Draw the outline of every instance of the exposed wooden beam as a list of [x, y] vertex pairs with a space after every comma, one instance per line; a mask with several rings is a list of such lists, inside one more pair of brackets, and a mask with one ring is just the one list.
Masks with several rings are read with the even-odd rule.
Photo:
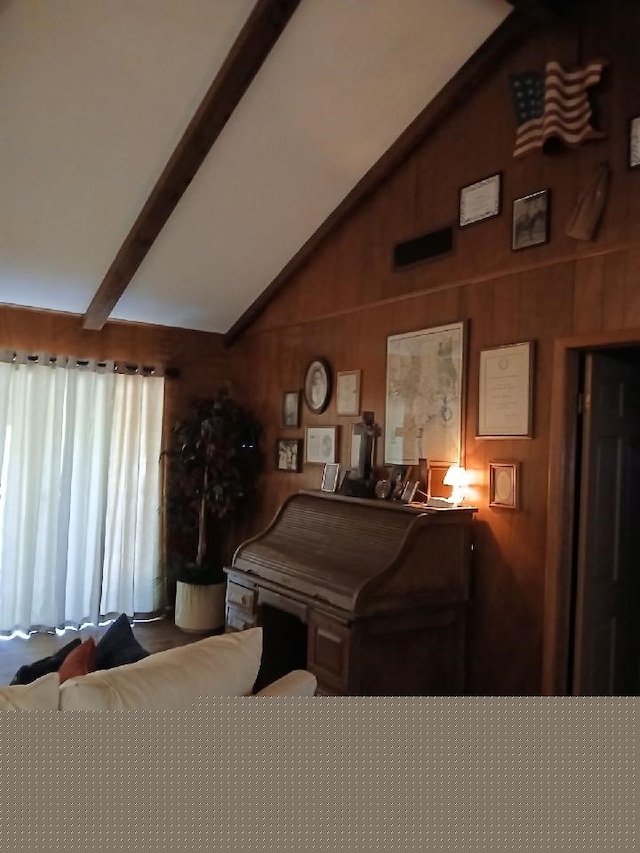
[[95, 330], [101, 329], [224, 127], [298, 6], [301, 0], [258, 0], [206, 95], [193, 117], [94, 296], [83, 318], [83, 328]]
[[293, 257], [276, 277], [241, 316], [225, 335], [225, 342], [229, 347], [245, 332], [327, 236], [360, 204], [370, 195], [391, 172], [396, 169], [418, 144], [439, 127], [446, 117], [459, 105], [468, 100], [471, 91], [481, 84], [502, 58], [514, 50], [530, 33], [534, 26], [533, 22], [518, 11], [513, 11], [462, 67], [365, 175]]

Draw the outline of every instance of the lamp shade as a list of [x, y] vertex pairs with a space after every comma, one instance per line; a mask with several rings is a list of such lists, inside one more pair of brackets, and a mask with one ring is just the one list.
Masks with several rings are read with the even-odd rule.
[[454, 487], [460, 487], [468, 485], [468, 475], [464, 467], [457, 465], [451, 465], [448, 469], [442, 481], [444, 485], [448, 485]]

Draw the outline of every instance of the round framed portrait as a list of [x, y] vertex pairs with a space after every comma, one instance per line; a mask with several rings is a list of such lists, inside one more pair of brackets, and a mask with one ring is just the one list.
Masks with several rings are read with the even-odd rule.
[[327, 362], [323, 359], [318, 358], [311, 361], [306, 371], [304, 386], [304, 396], [307, 407], [315, 414], [319, 414], [326, 410], [329, 403], [331, 392], [331, 371]]

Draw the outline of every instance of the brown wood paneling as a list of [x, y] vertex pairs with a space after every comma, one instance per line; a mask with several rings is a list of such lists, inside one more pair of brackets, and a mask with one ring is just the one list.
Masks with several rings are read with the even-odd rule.
[[[469, 646], [469, 691], [480, 693], [535, 693], [541, 690], [544, 600], [554, 595], [553, 574], [545, 578], [548, 503], [554, 499], [550, 484], [558, 482], [558, 444], [552, 420], [551, 397], [556, 340], [569, 336], [604, 332], [611, 338], [640, 323], [640, 171], [626, 170], [628, 117], [640, 113], [640, 77], [635, 73], [640, 35], [640, 5], [629, 0], [591, 0], [549, 32], [538, 31], [508, 61], [496, 66], [472, 97], [410, 156], [333, 238], [327, 239], [249, 332], [230, 349], [240, 391], [265, 419], [270, 440], [279, 432], [279, 421], [271, 421], [296, 369], [301, 378], [309, 358], [320, 353], [327, 357], [335, 370], [362, 369], [362, 409], [374, 410], [377, 422], [384, 426], [387, 335], [457, 320], [468, 320], [468, 340], [465, 457], [474, 478], [469, 495], [478, 506]], [[594, 92], [607, 138], [570, 151], [558, 145], [515, 161], [512, 155], [515, 129], [508, 74], [542, 67], [551, 57], [569, 65], [601, 55], [612, 59], [609, 75]], [[476, 440], [479, 349], [523, 340], [535, 340], [534, 437], [527, 440]], [[386, 263], [395, 242], [457, 219], [458, 188], [497, 171], [503, 171], [503, 212], [500, 217], [457, 230], [453, 255], [393, 274]], [[609, 160], [613, 171], [610, 196], [600, 231], [592, 242], [575, 241], [564, 234], [565, 223], [586, 180], [600, 161]], [[552, 189], [552, 233], [548, 245], [511, 252], [511, 200], [544, 187]], [[517, 512], [488, 508], [488, 461], [507, 458], [521, 463], [522, 509]], [[269, 468], [262, 480], [263, 504], [250, 529], [259, 530], [286, 495], [302, 487], [318, 487], [319, 467], [306, 465], [299, 475], [284, 475]], [[339, 423], [342, 431], [340, 461], [346, 464], [349, 418], [337, 418], [334, 399], [320, 418], [303, 411], [303, 426]], [[381, 441], [376, 454], [379, 474], [385, 472]], [[558, 507], [570, 523], [570, 509], [563, 504]], [[561, 643], [553, 635], [544, 642]]]

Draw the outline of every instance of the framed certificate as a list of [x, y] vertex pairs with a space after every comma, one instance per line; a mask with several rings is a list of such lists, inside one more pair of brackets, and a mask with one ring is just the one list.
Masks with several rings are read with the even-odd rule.
[[501, 210], [501, 173], [495, 174], [464, 187], [460, 191], [459, 216], [459, 228], [500, 215]]
[[480, 354], [479, 369], [478, 428], [476, 437], [483, 438], [520, 437], [529, 439], [532, 435], [533, 341], [481, 350]]

